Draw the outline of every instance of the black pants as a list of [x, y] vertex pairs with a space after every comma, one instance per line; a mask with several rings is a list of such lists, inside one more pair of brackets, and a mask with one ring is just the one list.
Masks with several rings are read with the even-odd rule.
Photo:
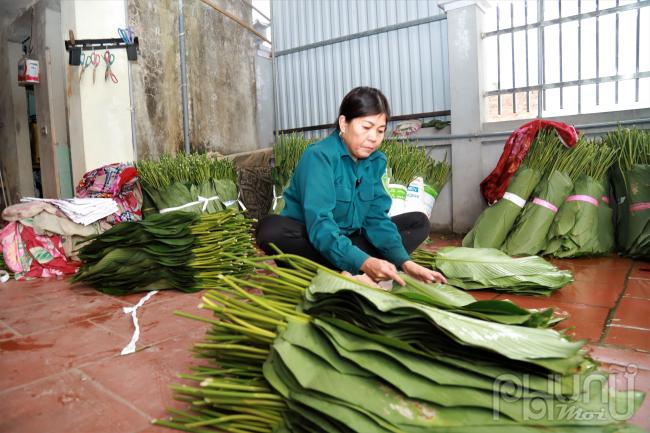
[[[270, 256], [277, 253], [268, 245], [272, 243], [284, 253], [295, 254], [304, 257], [328, 267], [336, 269], [332, 264], [319, 253], [309, 240], [305, 225], [290, 218], [278, 215], [268, 215], [259, 222], [256, 233], [257, 245]], [[393, 217], [392, 220], [396, 225], [401, 236], [403, 244], [409, 255], [430, 235], [430, 224], [426, 215], [420, 212], [410, 212]], [[348, 236], [353, 244], [373, 257], [384, 259], [382, 255], [362, 234], [357, 232]]]

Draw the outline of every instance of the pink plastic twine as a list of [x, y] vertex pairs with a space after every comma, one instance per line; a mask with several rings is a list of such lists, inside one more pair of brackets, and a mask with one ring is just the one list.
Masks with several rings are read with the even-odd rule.
[[630, 212], [636, 212], [638, 211], [650, 209], [650, 202], [641, 202], [643, 203], [638, 203], [630, 205]]
[[537, 198], [534, 198], [532, 202], [535, 204], [539, 205], [546, 208], [550, 210], [554, 213], [557, 213], [558, 209], [556, 206], [551, 203], [544, 200], [536, 197]]
[[588, 203], [589, 203], [597, 207], [599, 206], [599, 203], [597, 199], [593, 197], [586, 195], [570, 195], [566, 200], [566, 202], [578, 201], [582, 201]]
[[609, 205], [609, 198], [606, 196], [602, 196], [601, 199], [605, 204]]

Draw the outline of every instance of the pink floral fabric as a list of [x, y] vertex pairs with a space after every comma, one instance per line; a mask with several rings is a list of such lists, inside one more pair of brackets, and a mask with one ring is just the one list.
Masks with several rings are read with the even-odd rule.
[[112, 224], [128, 221], [138, 221], [142, 219], [142, 206], [143, 196], [137, 170], [134, 166], [122, 163], [115, 163], [86, 172], [76, 188], [76, 197], [105, 198], [111, 198], [115, 200], [120, 210], [119, 212], [107, 217], [107, 221]]
[[79, 262], [71, 261], [66, 258], [60, 236], [56, 235], [39, 235], [30, 227], [17, 222], [11, 222], [0, 231], [0, 251], [7, 266], [15, 275], [16, 280], [21, 280], [42, 277], [49, 277], [59, 275], [66, 275], [75, 273], [80, 265]]

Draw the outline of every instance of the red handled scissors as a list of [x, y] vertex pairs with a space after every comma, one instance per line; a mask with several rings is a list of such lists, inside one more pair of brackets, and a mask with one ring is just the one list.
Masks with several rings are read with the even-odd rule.
[[108, 81], [109, 77], [113, 83], [118, 83], [118, 80], [115, 74], [112, 72], [111, 67], [115, 60], [115, 56], [107, 50], [106, 50], [103, 57], [106, 65], [105, 76], [105, 81]]

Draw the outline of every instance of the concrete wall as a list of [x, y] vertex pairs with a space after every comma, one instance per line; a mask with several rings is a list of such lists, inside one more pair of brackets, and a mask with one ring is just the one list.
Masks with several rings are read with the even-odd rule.
[[274, 103], [273, 86], [273, 68], [270, 53], [263, 49], [259, 49], [255, 58], [256, 90], [256, 100], [255, 113], [257, 132], [257, 148], [271, 147], [274, 141], [274, 111], [273, 107]]
[[7, 41], [7, 28], [0, 31], [0, 168], [10, 196], [10, 201], [14, 203], [22, 196], [34, 194], [32, 174], [25, 89], [19, 86], [17, 80], [17, 62], [22, 57], [21, 44]]
[[[269, 145], [259, 142], [256, 115], [259, 109], [272, 110], [272, 103], [267, 108], [257, 107], [256, 71], [256, 52], [255, 39], [247, 30], [200, 1], [188, 1], [184, 8], [186, 31], [191, 146], [193, 151], [207, 151], [228, 154], [257, 149]], [[179, 70], [177, 1], [128, 0], [129, 23], [136, 28], [141, 41], [139, 61], [132, 65], [138, 158], [156, 157], [165, 152], [175, 152], [183, 149], [181, 85]], [[214, 2], [221, 8], [249, 23], [251, 11], [243, 2], [236, 0], [221, 0]]]

